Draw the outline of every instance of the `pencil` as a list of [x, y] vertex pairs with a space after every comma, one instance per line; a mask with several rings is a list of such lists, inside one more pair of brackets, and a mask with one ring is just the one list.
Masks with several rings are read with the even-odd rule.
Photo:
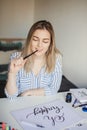
[[36, 51], [35, 51], [28, 55], [23, 58], [24, 60], [32, 55], [38, 51], [37, 49]]

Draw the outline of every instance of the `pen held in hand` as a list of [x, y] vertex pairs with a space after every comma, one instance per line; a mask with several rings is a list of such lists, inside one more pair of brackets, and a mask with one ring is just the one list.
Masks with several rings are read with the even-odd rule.
[[24, 60], [32, 55], [38, 51], [37, 49], [36, 51], [35, 51], [28, 55], [23, 58], [23, 60]]

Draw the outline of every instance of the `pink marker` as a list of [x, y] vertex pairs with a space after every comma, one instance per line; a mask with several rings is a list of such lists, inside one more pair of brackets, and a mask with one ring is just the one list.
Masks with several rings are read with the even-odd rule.
[[2, 130], [6, 130], [6, 123], [2, 122]]

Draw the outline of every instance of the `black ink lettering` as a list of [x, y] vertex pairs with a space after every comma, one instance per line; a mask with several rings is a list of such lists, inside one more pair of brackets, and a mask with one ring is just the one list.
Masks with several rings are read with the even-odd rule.
[[64, 122], [65, 118], [64, 117], [64, 113], [61, 115], [57, 115], [53, 117], [48, 116], [44, 116], [43, 119], [49, 119], [47, 120], [51, 121], [52, 125], [53, 126], [57, 125], [55, 124], [59, 122]]

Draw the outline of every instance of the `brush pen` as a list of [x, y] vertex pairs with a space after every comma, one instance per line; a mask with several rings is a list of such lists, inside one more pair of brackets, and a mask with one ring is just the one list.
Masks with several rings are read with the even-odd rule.
[[24, 60], [32, 55], [38, 51], [37, 49], [36, 51], [35, 51], [28, 55], [23, 58]]
[[87, 104], [86, 102], [85, 104], [81, 104], [77, 106], [74, 106], [74, 108], [86, 106]]
[[41, 128], [45, 128], [46, 127], [40, 124], [29, 122], [23, 120], [20, 122], [24, 125], [26, 125], [32, 127], [36, 127], [37, 129], [37, 127]]

